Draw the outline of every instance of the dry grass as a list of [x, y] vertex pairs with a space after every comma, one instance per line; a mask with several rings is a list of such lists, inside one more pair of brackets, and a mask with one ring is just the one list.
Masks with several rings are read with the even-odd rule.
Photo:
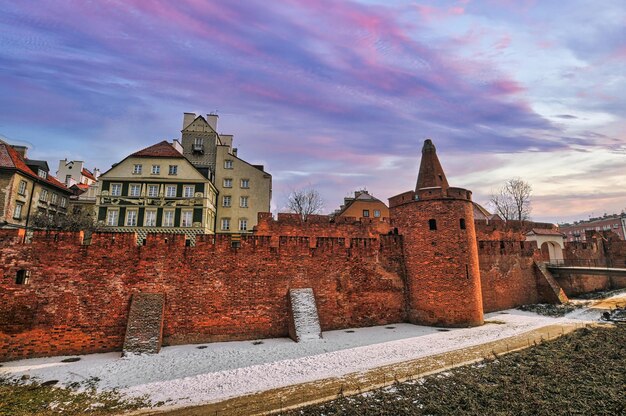
[[412, 382], [397, 383], [393, 386], [356, 396], [338, 399], [328, 403], [283, 413], [284, 416], [333, 415], [453, 415], [626, 415], [626, 325], [616, 327], [582, 329], [553, 341], [545, 342], [535, 347], [489, 360], [476, 365], [462, 367]]
[[119, 414], [148, 406], [146, 402], [140, 399], [127, 400], [115, 391], [100, 393], [96, 392], [95, 387], [96, 380], [91, 380], [82, 386], [76, 385], [69, 388], [60, 388], [31, 381], [19, 381], [0, 378], [0, 415], [4, 416], [41, 415], [108, 415]]

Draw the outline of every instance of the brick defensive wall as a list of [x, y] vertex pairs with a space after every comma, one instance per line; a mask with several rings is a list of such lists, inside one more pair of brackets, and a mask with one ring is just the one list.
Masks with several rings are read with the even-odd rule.
[[[626, 282], [592, 276], [568, 276], [556, 281], [544, 267], [538, 265], [542, 255], [535, 242], [525, 241], [525, 232], [534, 228], [551, 228], [552, 224], [507, 221], [474, 221], [470, 190], [449, 187], [432, 143], [426, 140], [416, 188], [390, 198], [390, 220], [342, 218], [311, 216], [304, 222], [296, 214], [261, 214], [253, 235], [240, 237], [235, 248], [230, 235], [198, 235], [194, 246], [187, 246], [184, 235], [148, 234], [144, 244], [137, 246], [135, 233], [96, 233], [84, 241], [82, 233], [36, 232], [30, 242], [24, 242], [24, 230], [0, 230], [0, 361], [29, 357], [122, 350], [126, 331], [133, 296], [140, 300], [153, 293], [164, 313], [151, 321], [156, 329], [162, 328], [163, 345], [169, 345], [288, 336], [290, 322], [289, 289], [312, 288], [322, 331], [403, 322], [447, 326], [482, 325], [484, 312], [506, 309], [529, 303], [564, 301], [563, 289], [577, 291], [622, 285]], [[584, 244], [566, 245], [565, 260], [579, 259], [609, 262], [616, 267], [626, 263], [626, 243], [600, 233]]]
[[[195, 247], [186, 247], [183, 235], [149, 234], [144, 246], [137, 246], [133, 233], [95, 233], [89, 245], [82, 245], [82, 234], [36, 232], [31, 243], [21, 243], [19, 232], [2, 230], [0, 234], [0, 294], [0, 360], [39, 356], [98, 352], [118, 350], [122, 347], [132, 294], [144, 292], [165, 294], [164, 345], [288, 336], [288, 308], [287, 293], [290, 288], [313, 288], [318, 306], [322, 330], [387, 324], [405, 321], [405, 306], [401, 235], [383, 235], [376, 238], [351, 238], [323, 237], [315, 239], [314, 248], [309, 237], [279, 236], [275, 246], [269, 236], [253, 236], [242, 238], [239, 249], [231, 247], [231, 236], [198, 236]], [[16, 283], [26, 272], [28, 276], [27, 284]]]

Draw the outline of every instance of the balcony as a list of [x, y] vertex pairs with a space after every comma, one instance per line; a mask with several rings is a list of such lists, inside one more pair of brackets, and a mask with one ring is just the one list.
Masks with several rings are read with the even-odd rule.
[[192, 148], [193, 153], [200, 154], [204, 154], [204, 145], [202, 144], [193, 143]]

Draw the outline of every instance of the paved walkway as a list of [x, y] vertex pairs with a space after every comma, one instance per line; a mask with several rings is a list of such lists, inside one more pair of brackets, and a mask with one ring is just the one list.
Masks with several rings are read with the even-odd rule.
[[349, 374], [342, 377], [332, 378], [275, 389], [230, 399], [215, 403], [183, 409], [169, 410], [165, 408], [137, 413], [144, 415], [190, 416], [210, 415], [227, 416], [256, 415], [269, 414], [292, 408], [331, 400], [341, 395], [353, 395], [393, 384], [394, 382], [410, 380], [446, 370], [451, 368], [476, 362], [486, 358], [526, 348], [544, 340], [557, 338], [576, 329], [584, 327], [585, 323], [576, 324], [566, 323], [543, 327], [515, 336], [474, 346], [392, 365], [376, 368], [368, 371]]

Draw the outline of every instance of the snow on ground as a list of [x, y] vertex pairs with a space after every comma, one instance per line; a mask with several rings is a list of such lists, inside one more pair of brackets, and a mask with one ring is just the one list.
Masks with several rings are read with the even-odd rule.
[[[202, 350], [196, 345], [164, 347], [158, 355], [140, 355], [121, 358], [119, 353], [94, 354], [82, 356], [80, 362], [62, 363], [63, 357], [40, 358], [4, 363], [0, 373], [16, 377], [27, 374], [42, 381], [58, 380], [63, 384], [86, 381], [95, 377], [100, 380], [97, 385], [100, 391], [115, 388], [131, 397], [147, 395], [152, 402], [167, 401], [169, 405], [182, 406], [208, 403], [255, 392], [357, 372], [480, 344], [509, 337], [552, 324], [582, 321], [566, 318], [551, 318], [517, 310], [509, 310], [485, 315], [485, 320], [499, 321], [478, 327], [445, 330], [402, 323], [384, 326], [323, 332], [323, 339], [296, 344], [288, 338], [266, 339], [261, 342], [245, 341], [206, 344]], [[602, 311], [596, 310], [593, 316], [585, 315], [585, 319], [598, 319]]]

